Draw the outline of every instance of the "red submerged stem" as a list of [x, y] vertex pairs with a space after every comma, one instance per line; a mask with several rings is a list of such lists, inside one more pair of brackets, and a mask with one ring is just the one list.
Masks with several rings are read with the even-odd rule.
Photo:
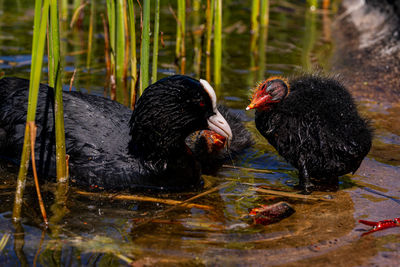
[[394, 227], [400, 227], [400, 217], [396, 218], [387, 220], [383, 220], [376, 222], [373, 221], [359, 220], [359, 224], [360, 223], [367, 225], [374, 227], [373, 228], [367, 232], [363, 233], [362, 236], [381, 230]]

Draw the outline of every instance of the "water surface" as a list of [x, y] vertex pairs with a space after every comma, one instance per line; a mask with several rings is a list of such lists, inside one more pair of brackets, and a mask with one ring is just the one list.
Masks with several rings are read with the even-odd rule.
[[[0, 238], [9, 234], [8, 242], [0, 254], [0, 265], [125, 265], [132, 261], [137, 265], [172, 266], [186, 265], [252, 266], [263, 265], [323, 266], [327, 263], [345, 265], [365, 265], [385, 258], [390, 266], [399, 256], [399, 229], [390, 229], [363, 238], [359, 236], [368, 227], [358, 224], [358, 219], [380, 220], [398, 217], [399, 204], [382, 194], [399, 199], [400, 191], [398, 183], [400, 134], [398, 126], [399, 110], [398, 104], [379, 105], [373, 97], [355, 97], [363, 114], [371, 118], [377, 131], [372, 151], [354, 176], [348, 175], [340, 179], [340, 190], [336, 192], [316, 192], [312, 194], [332, 201], [316, 201], [284, 198], [260, 194], [250, 189], [254, 186], [265, 185], [291, 189], [298, 182], [296, 170], [283, 160], [257, 131], [253, 122], [254, 113], [245, 111], [251, 91], [259, 81], [271, 75], [292, 75], [307, 70], [319, 69], [329, 73], [335, 46], [331, 26], [337, 7], [335, 1], [328, 10], [318, 9], [312, 12], [303, 1], [273, 1], [270, 8], [270, 23], [264, 38], [256, 42], [255, 50], [251, 51], [250, 16], [251, 1], [224, 1], [222, 83], [217, 90], [219, 99], [241, 116], [257, 143], [228, 165], [238, 166], [221, 169], [217, 176], [205, 176], [205, 191], [228, 181], [232, 184], [193, 202], [211, 207], [213, 209], [179, 208], [163, 214], [153, 221], [137, 226], [142, 221], [170, 208], [165, 204], [136, 201], [125, 201], [99, 196], [88, 197], [72, 190], [65, 201], [67, 210], [55, 203], [55, 184], [43, 184], [43, 194], [50, 220], [50, 229], [44, 230], [32, 183], [28, 184], [24, 199], [23, 218], [20, 224], [13, 224], [11, 217], [17, 167], [2, 162], [0, 174]], [[0, 7], [0, 74], [29, 78], [33, 17], [33, 1], [1, 0]], [[104, 45], [101, 21], [96, 24], [94, 56], [89, 69], [86, 64], [88, 16], [85, 12], [82, 29], [65, 28], [62, 46], [67, 52], [63, 79], [66, 90], [73, 70], [77, 69], [73, 90], [108, 96], [104, 89], [105, 80]], [[175, 39], [176, 23], [168, 7], [169, 3], [162, 1], [161, 30], [164, 34], [165, 47], [160, 50], [158, 76], [161, 78], [181, 71], [175, 63]], [[250, 224], [244, 217], [254, 206], [285, 201], [293, 205], [297, 213], [278, 223], [264, 227]], [[205, 77], [204, 63], [199, 74], [194, 67], [193, 36], [190, 32], [187, 37], [187, 53], [186, 74], [195, 77]], [[154, 197], [182, 200], [195, 196], [200, 192], [187, 192], [176, 194], [161, 194]], [[189, 29], [196, 29], [190, 5], [187, 10]], [[266, 173], [243, 169], [239, 167], [270, 170]], [[97, 13], [105, 12], [98, 4]]]

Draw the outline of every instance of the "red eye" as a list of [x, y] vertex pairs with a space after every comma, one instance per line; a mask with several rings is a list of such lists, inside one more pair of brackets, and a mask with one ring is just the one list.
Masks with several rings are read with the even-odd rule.
[[200, 101], [199, 104], [200, 107], [204, 107], [205, 105], [206, 104], [202, 101]]

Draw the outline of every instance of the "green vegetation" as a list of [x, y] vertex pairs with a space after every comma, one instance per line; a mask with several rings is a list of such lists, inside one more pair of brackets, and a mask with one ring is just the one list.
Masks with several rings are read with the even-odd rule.
[[23, 194], [25, 186], [31, 151], [31, 142], [34, 141], [34, 133], [32, 137], [34, 130], [37, 102], [42, 69], [46, 34], [48, 20], [49, 4], [49, 0], [44, 0], [42, 5], [42, 1], [38, 0], [35, 3], [35, 8], [34, 29], [32, 45], [32, 59], [29, 90], [29, 95], [27, 115], [27, 121], [25, 130], [23, 150], [22, 151], [21, 160], [16, 191], [15, 196], [13, 212], [13, 218], [15, 221], [19, 221], [21, 216], [21, 209]]
[[143, 23], [142, 27], [141, 48], [140, 71], [140, 80], [139, 82], [140, 94], [142, 94], [144, 90], [149, 84], [149, 61], [150, 39], [150, 0], [147, 0], [143, 2]]
[[158, 53], [159, 33], [159, 28], [160, 8], [160, 0], [155, 0], [155, 8], [154, 27], [154, 33], [153, 52], [152, 71], [152, 83], [156, 82], [157, 80], [157, 71]]
[[215, 5], [215, 14], [214, 35], [214, 81], [216, 86], [219, 87], [221, 83], [221, 77], [222, 55], [222, 0], [216, 0]]

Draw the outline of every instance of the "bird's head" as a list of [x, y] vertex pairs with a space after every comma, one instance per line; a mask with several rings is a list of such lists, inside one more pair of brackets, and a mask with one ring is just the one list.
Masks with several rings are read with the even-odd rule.
[[251, 103], [247, 106], [246, 110], [255, 109], [259, 111], [267, 111], [271, 109], [273, 105], [282, 101], [289, 93], [289, 84], [287, 80], [281, 77], [270, 77], [259, 85], [257, 87], [254, 91], [252, 97]]
[[130, 133], [132, 138], [129, 144], [129, 151], [146, 159], [153, 159], [170, 157], [177, 153], [181, 153], [185, 145], [185, 138], [195, 131], [209, 129], [225, 137], [229, 142], [232, 138], [232, 132], [230, 127], [226, 120], [220, 113], [217, 108], [215, 92], [208, 82], [204, 80], [199, 81], [186, 76], [179, 75], [175, 75], [160, 80], [147, 88], [143, 93], [137, 103], [130, 122]]

